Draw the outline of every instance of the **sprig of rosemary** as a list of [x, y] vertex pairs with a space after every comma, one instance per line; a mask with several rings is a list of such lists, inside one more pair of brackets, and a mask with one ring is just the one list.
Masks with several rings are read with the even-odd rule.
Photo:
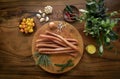
[[59, 72], [64, 70], [65, 69], [74, 65], [73, 60], [69, 59], [71, 60], [69, 60], [64, 64], [53, 64], [56, 66], [60, 67], [61, 69], [57, 71]]
[[83, 14], [83, 16], [81, 16], [81, 20], [85, 20], [86, 21], [84, 33], [85, 32], [87, 36], [88, 34], [97, 39], [97, 42], [99, 49], [98, 48], [99, 52], [98, 50], [99, 55], [102, 55], [104, 51], [104, 46], [110, 46], [112, 41], [116, 40], [117, 38], [118, 40], [118, 35], [112, 30], [117, 23], [118, 23], [118, 19], [114, 19], [110, 17], [113, 16], [118, 13], [115, 11], [109, 14], [105, 13], [107, 12], [106, 6], [105, 8], [104, 0], [85, 0], [87, 1], [86, 6], [86, 10]]
[[49, 55], [43, 54], [38, 53], [40, 52], [36, 52], [35, 51], [34, 56], [37, 57], [36, 65], [38, 65], [47, 66], [45, 67], [52, 65], [52, 62], [50, 60]]

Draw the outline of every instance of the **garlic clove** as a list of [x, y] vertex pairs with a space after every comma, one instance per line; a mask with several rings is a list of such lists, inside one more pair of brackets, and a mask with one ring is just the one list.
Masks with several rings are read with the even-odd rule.
[[43, 19], [46, 15], [45, 13], [42, 13], [42, 14]]
[[40, 18], [41, 18], [41, 15], [40, 14], [36, 14], [37, 17]]
[[49, 21], [49, 17], [47, 16], [45, 19], [46, 23], [47, 22]]
[[43, 13], [41, 10], [37, 11], [41, 14]]
[[45, 18], [41, 18], [40, 21], [40, 22], [44, 22], [45, 20]]

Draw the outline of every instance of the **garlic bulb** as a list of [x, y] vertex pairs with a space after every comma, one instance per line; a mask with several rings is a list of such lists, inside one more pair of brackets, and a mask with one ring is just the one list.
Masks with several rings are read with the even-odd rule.
[[47, 14], [51, 14], [53, 10], [53, 7], [51, 6], [47, 6], [44, 8], [44, 12]]

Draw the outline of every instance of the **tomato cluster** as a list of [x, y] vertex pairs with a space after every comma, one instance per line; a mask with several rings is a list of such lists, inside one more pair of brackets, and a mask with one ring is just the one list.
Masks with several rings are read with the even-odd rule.
[[34, 32], [34, 29], [33, 29], [35, 25], [34, 20], [33, 18], [23, 18], [19, 25], [20, 31], [20, 32], [27, 33], [25, 34], [30, 33]]

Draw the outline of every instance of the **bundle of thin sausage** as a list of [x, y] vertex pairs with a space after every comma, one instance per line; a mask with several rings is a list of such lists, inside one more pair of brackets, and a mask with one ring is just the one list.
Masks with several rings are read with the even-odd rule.
[[64, 53], [70, 55], [74, 57], [75, 57], [79, 54], [77, 53], [78, 51], [78, 41], [75, 39], [69, 38], [65, 38], [60, 35], [54, 33], [49, 31], [46, 31], [46, 34], [40, 34], [40, 38], [36, 40], [36, 47], [37, 51], [41, 53], [42, 54], [59, 54]]

